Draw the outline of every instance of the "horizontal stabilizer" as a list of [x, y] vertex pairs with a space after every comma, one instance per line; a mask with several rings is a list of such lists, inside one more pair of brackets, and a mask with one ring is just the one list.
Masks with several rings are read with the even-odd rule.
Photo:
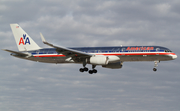
[[20, 56], [30, 56], [27, 54], [23, 53], [10, 50], [6, 49], [1, 49], [8, 52], [13, 53]]

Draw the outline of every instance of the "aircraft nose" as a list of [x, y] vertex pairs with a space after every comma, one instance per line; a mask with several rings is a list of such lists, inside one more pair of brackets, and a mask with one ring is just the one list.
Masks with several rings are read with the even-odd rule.
[[176, 59], [177, 57], [177, 55], [172, 55], [172, 59]]

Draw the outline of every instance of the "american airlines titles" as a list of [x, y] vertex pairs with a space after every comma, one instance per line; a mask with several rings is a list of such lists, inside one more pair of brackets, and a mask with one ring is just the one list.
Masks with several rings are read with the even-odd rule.
[[154, 47], [129, 47], [125, 50], [154, 50]]

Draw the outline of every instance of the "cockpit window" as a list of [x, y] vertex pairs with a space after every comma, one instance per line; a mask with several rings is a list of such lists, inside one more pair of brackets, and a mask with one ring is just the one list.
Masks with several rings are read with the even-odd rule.
[[170, 50], [165, 50], [165, 52], [173, 52]]

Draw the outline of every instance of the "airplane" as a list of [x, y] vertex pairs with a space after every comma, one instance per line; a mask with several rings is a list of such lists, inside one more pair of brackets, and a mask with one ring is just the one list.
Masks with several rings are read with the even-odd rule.
[[[105, 68], [115, 69], [119, 69], [123, 67], [123, 62], [138, 61], [154, 61], [154, 66], [153, 71], [157, 71], [157, 66], [160, 61], [164, 61], [173, 60], [177, 58], [177, 55], [167, 48], [159, 46], [122, 46], [100, 47], [73, 47], [69, 48], [61, 46], [56, 46], [49, 42], [48, 43], [42, 34], [41, 32], [40, 35], [43, 43], [53, 48], [43, 48], [39, 47], [27, 33], [17, 24], [10, 24], [17, 46], [19, 50], [20, 51], [15, 51], [7, 49], [1, 49], [3, 50], [11, 53], [11, 55], [19, 58], [38, 62], [49, 63], [53, 63], [57, 64], [64, 63], [73, 63], [82, 64], [83, 68], [78, 69], [81, 72], [89, 72], [89, 74], [97, 73], [96, 66], [99, 65]], [[90, 70], [86, 67], [87, 63], [92, 65], [92, 69]]]

